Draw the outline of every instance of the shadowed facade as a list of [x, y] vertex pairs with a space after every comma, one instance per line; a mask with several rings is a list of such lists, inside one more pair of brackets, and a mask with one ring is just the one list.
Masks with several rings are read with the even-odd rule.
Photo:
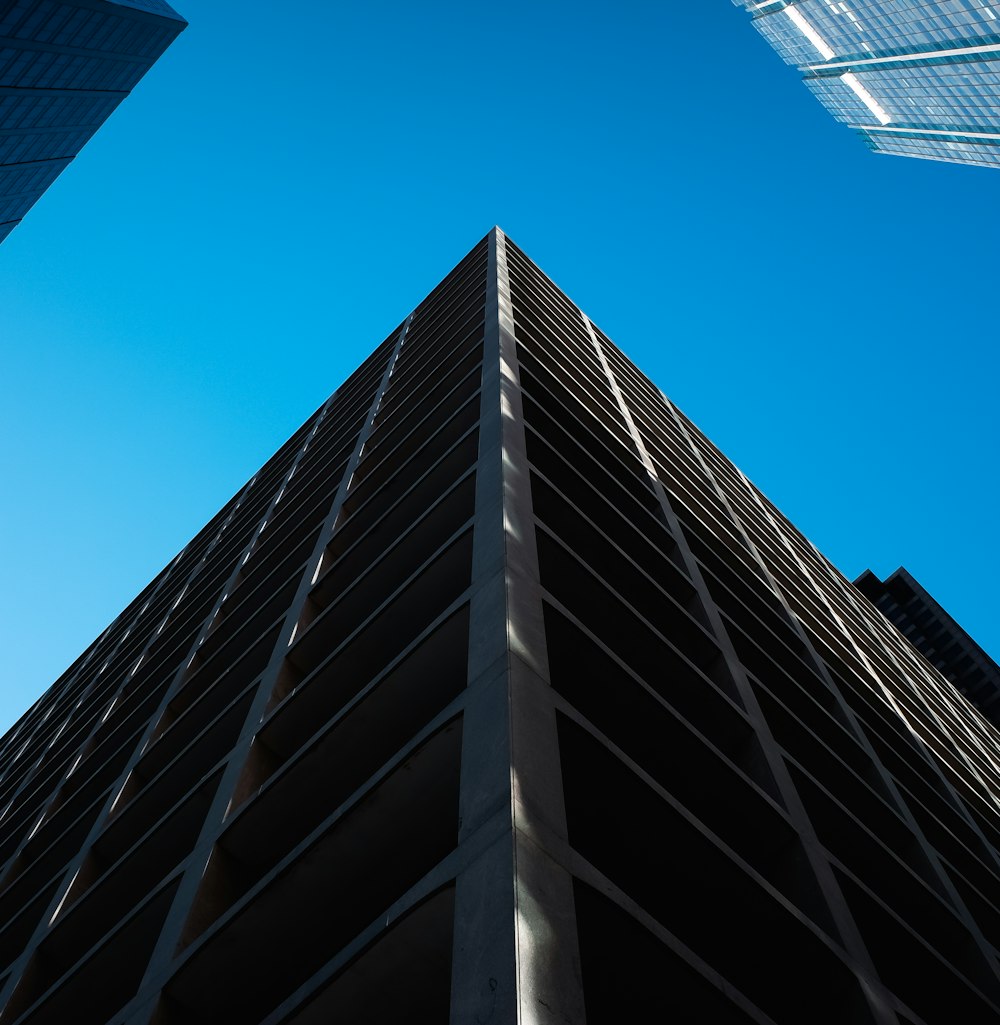
[[5, 0], [0, 3], [0, 241], [4, 240], [187, 24], [164, 0]]
[[604, 1023], [646, 1020], [727, 1023], [992, 1023], [998, 1019], [1000, 745], [995, 731], [497, 228], [398, 327], [0, 741], [0, 1023], [391, 1023]]
[[854, 581], [856, 587], [887, 616], [919, 651], [943, 674], [996, 726], [1000, 726], [1000, 667], [905, 568], [901, 567], [882, 581], [869, 569]]

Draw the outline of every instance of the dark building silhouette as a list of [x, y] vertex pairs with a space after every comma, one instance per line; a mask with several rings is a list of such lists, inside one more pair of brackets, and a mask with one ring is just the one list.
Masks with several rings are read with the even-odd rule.
[[3, 1025], [73, 1023], [582, 1023], [996, 1023], [998, 1012], [997, 944], [1000, 940], [999, 735], [499, 230], [491, 232], [158, 576], [0, 742], [0, 976]]
[[0, 242], [8, 235], [187, 24], [166, 2], [153, 0], [0, 0]]
[[995, 662], [905, 568], [901, 567], [882, 581], [870, 570], [866, 570], [855, 582], [856, 586], [893, 622], [914, 646], [974, 704], [994, 724], [1000, 726], [1000, 669]]

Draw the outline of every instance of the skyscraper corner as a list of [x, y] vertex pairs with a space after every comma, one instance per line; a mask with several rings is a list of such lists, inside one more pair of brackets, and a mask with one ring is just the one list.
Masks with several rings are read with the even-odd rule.
[[1000, 1013], [1000, 736], [499, 228], [491, 230], [0, 740], [0, 1018], [2, 1025], [376, 1022], [614, 1023], [653, 1020], [800, 1025], [994, 1023]]

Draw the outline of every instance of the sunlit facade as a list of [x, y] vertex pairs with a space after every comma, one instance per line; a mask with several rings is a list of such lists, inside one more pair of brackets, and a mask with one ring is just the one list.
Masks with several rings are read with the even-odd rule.
[[746, 0], [732, 0], [751, 13], [755, 27], [787, 63], [798, 67], [806, 84], [837, 120], [854, 127], [875, 152], [1000, 167], [1000, 0]]
[[0, 3], [0, 241], [5, 239], [187, 24], [164, 0], [22, 0], [16, 3]]

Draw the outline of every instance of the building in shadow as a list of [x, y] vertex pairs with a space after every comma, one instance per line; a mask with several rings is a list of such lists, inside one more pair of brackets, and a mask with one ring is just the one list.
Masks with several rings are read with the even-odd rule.
[[856, 586], [892, 621], [913, 645], [974, 704], [995, 725], [1000, 726], [1000, 667], [905, 568], [901, 567], [882, 581], [870, 570], [866, 570], [855, 582]]
[[495, 228], [371, 354], [0, 741], [0, 997], [3, 1025], [252, 1023], [613, 1023], [636, 1022], [994, 1024], [1000, 1013], [1000, 739], [997, 732], [500, 230]]
[[2, 242], [184, 28], [187, 23], [163, 0], [8, 0], [0, 5], [0, 240]]

